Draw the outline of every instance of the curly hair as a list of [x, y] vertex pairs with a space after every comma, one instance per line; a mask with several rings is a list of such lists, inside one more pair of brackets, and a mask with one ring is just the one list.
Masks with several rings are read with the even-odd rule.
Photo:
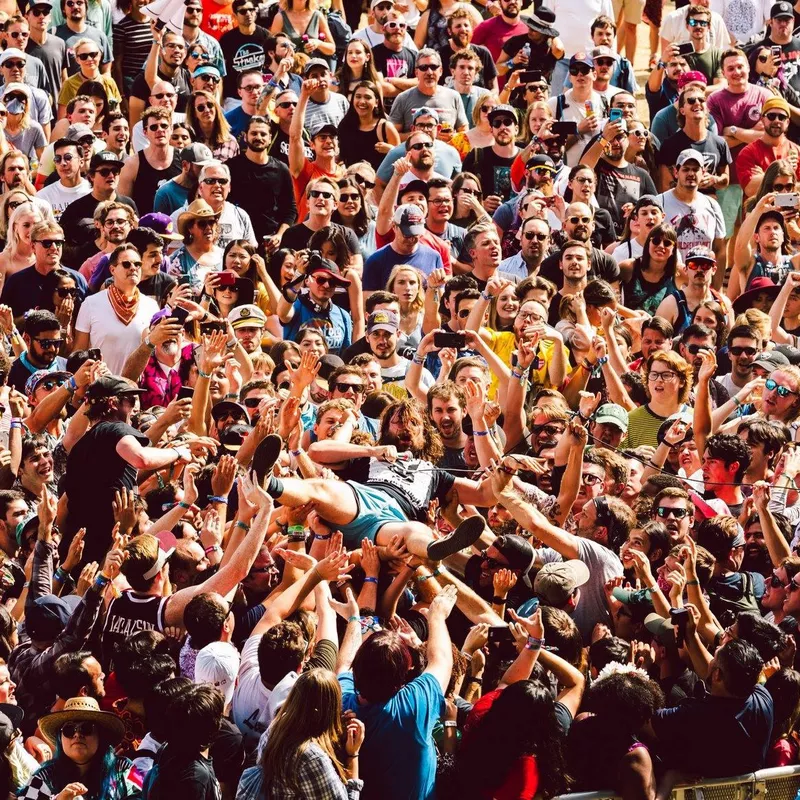
[[388, 406], [381, 416], [378, 441], [386, 444], [391, 419], [397, 414], [404, 421], [411, 417], [418, 419], [423, 427], [424, 445], [421, 451], [413, 451], [414, 457], [436, 464], [440, 461], [444, 454], [444, 447], [440, 435], [421, 405], [414, 399], [409, 398], [398, 400]]

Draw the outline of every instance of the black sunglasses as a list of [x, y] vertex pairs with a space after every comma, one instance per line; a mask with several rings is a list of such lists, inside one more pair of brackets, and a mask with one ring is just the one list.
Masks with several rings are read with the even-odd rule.
[[345, 393], [348, 391], [352, 391], [357, 394], [360, 394], [364, 392], [365, 388], [363, 384], [354, 384], [343, 382], [336, 382], [334, 385], [335, 390], [341, 393]]
[[682, 508], [659, 507], [655, 508], [655, 511], [657, 516], [663, 519], [668, 518], [671, 514], [676, 520], [681, 520], [688, 516], [689, 512], [688, 509]]

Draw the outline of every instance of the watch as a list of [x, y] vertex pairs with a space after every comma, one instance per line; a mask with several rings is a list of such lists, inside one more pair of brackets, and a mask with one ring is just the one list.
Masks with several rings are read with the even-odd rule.
[[735, 137], [738, 130], [738, 126], [730, 126], [729, 131], [730, 129], [730, 135], [734, 137]]

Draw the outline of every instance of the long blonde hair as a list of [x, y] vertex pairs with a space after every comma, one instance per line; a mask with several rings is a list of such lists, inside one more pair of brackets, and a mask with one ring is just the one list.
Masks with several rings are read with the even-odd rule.
[[425, 280], [424, 276], [419, 269], [411, 265], [405, 264], [399, 264], [394, 267], [391, 272], [386, 285], [387, 291], [394, 293], [394, 283], [400, 272], [410, 272], [414, 274], [418, 281], [418, 290], [416, 298], [412, 301], [410, 306], [412, 314], [417, 314], [424, 308], [424, 303], [425, 291], [423, 287]]
[[297, 761], [309, 744], [315, 744], [323, 750], [330, 759], [344, 785], [346, 778], [340, 755], [344, 732], [341, 714], [342, 694], [338, 680], [332, 672], [322, 669], [314, 669], [301, 673], [270, 727], [261, 762], [264, 780], [265, 795], [270, 796], [269, 788], [273, 785], [285, 787], [297, 792]]

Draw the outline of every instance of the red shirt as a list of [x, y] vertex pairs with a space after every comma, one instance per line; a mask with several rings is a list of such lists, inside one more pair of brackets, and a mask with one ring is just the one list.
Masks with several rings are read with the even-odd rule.
[[752, 178], [754, 170], [759, 167], [764, 173], [769, 165], [778, 160], [786, 159], [790, 151], [798, 152], [798, 165], [795, 170], [796, 179], [800, 182], [800, 148], [793, 142], [786, 140], [783, 147], [777, 148], [767, 144], [760, 139], [743, 146], [735, 160], [739, 182], [742, 188], [746, 187]]
[[312, 180], [324, 176], [331, 178], [334, 182], [343, 177], [346, 170], [345, 164], [336, 164], [336, 170], [332, 173], [326, 172], [319, 167], [316, 162], [310, 161], [307, 158], [300, 173], [297, 177], [292, 179], [297, 209], [297, 224], [301, 223], [306, 219], [308, 212], [307, 203], [307, 199], [305, 195], [306, 188]]
[[481, 23], [475, 28], [472, 43], [485, 46], [491, 52], [493, 60], [497, 61], [506, 41], [514, 36], [528, 33], [528, 27], [522, 20], [512, 25], [504, 21], [502, 14]]

